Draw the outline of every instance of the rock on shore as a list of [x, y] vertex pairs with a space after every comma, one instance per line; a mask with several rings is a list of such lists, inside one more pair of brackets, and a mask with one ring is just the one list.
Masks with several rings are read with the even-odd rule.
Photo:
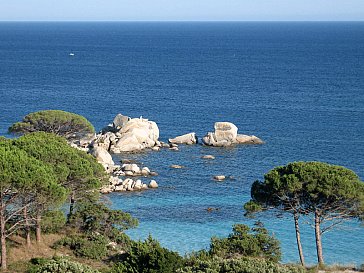
[[90, 154], [94, 156], [99, 163], [102, 164], [106, 171], [110, 173], [111, 172], [114, 170], [115, 164], [111, 156], [108, 152], [108, 151], [103, 148], [104, 147], [95, 146], [90, 152]]

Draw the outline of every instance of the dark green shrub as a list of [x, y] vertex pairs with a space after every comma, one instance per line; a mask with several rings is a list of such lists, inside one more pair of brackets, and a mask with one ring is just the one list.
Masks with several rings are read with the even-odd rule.
[[143, 242], [136, 242], [131, 246], [131, 250], [123, 257], [121, 261], [115, 264], [113, 268], [112, 273], [119, 273], [123, 272], [128, 273], [171, 273], [182, 267], [183, 258], [177, 253], [169, 250], [160, 246], [158, 242], [150, 237]]
[[244, 209], [245, 209], [247, 214], [257, 212], [262, 210], [264, 208], [261, 205], [256, 202], [252, 200], [248, 201], [248, 202], [244, 204]]
[[125, 230], [136, 227], [138, 224], [138, 220], [134, 218], [128, 213], [124, 212], [120, 210], [115, 210], [111, 209], [103, 203], [99, 202], [91, 202], [87, 200], [81, 201], [83, 202], [78, 202], [75, 213], [72, 216], [70, 220], [70, 225], [78, 229], [82, 232], [97, 232], [107, 237], [112, 241], [122, 240], [123, 241], [126, 237], [121, 234]]
[[63, 212], [61, 211], [48, 211], [43, 214], [41, 221], [42, 231], [46, 233], [56, 233], [58, 232], [65, 226], [66, 222], [66, 218]]
[[97, 234], [90, 234], [85, 236], [75, 235], [66, 237], [56, 243], [54, 246], [56, 248], [63, 246], [69, 247], [74, 253], [76, 256], [98, 260], [100, 260], [104, 258], [108, 255], [108, 251], [107, 246], [109, 242], [105, 236]]
[[48, 259], [40, 258], [32, 259], [32, 263], [35, 265], [27, 272], [30, 273], [100, 273], [100, 272], [86, 265], [77, 262], [71, 261], [65, 258], [57, 257], [58, 258]]
[[31, 113], [24, 117], [22, 121], [15, 123], [9, 128], [9, 132], [19, 134], [23, 134], [41, 131], [51, 133], [62, 136], [69, 140], [78, 139], [95, 133], [95, 130], [92, 124], [84, 117], [77, 114], [59, 110], [45, 110], [43, 111], [35, 112]]
[[279, 241], [272, 236], [270, 236], [268, 232], [261, 224], [257, 224], [257, 226], [251, 229], [247, 226], [242, 224], [237, 224], [233, 226], [233, 232], [226, 238], [211, 238], [210, 254], [223, 258], [231, 258], [243, 256], [258, 257], [262, 257], [276, 262], [280, 260], [281, 256], [280, 246]]

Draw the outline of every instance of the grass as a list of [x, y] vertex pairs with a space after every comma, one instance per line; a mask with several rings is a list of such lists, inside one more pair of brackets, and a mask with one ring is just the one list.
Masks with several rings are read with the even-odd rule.
[[0, 272], [5, 273], [22, 273], [26, 272], [30, 265], [30, 260], [33, 258], [51, 258], [55, 256], [68, 256], [71, 260], [85, 264], [90, 266], [101, 271], [104, 269], [108, 268], [107, 264], [102, 261], [98, 261], [86, 259], [75, 257], [72, 251], [64, 247], [57, 249], [52, 248], [55, 242], [65, 237], [65, 234], [46, 234], [42, 236], [42, 242], [37, 243], [34, 239], [30, 247], [27, 246], [25, 239], [19, 236], [13, 236], [10, 241], [8, 245], [12, 246], [8, 248], [8, 271], [0, 271]]

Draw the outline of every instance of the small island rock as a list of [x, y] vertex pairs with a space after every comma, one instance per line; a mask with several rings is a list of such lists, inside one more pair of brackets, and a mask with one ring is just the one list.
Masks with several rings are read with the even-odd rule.
[[226, 177], [223, 175], [217, 175], [213, 177], [214, 179], [218, 181], [222, 181], [225, 180]]
[[149, 184], [149, 188], [158, 188], [158, 185], [156, 181], [155, 180], [151, 180]]

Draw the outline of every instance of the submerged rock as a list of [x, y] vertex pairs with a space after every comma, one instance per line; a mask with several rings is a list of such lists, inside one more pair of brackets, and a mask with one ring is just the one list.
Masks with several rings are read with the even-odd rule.
[[214, 179], [218, 181], [222, 181], [225, 180], [226, 177], [223, 175], [217, 175], [213, 177]]
[[211, 155], [205, 155], [200, 158], [205, 159], [211, 159], [209, 160], [215, 159], [215, 156]]
[[181, 169], [185, 167], [181, 165], [179, 165], [173, 164], [175, 165], [171, 165], [170, 167], [176, 169]]

